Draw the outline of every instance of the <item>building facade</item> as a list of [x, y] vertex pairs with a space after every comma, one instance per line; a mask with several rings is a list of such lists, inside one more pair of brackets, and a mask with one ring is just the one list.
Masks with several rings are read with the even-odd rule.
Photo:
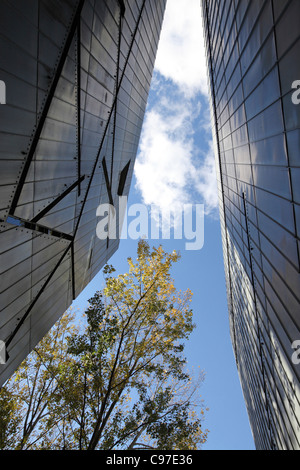
[[119, 239], [110, 237], [100, 239], [96, 232], [98, 219], [96, 213], [100, 204], [111, 204], [118, 211], [119, 197], [128, 195], [154, 64], [165, 7], [165, 0], [3, 0], [0, 5], [0, 78], [5, 87], [5, 96], [0, 107], [0, 236], [1, 252], [0, 335], [1, 345], [0, 386], [7, 380], [19, 365], [118, 248]]
[[231, 334], [236, 361], [256, 448], [261, 449], [300, 449], [300, 367], [299, 363], [300, 327], [300, 109], [299, 101], [300, 71], [300, 0], [201, 0], [209, 76], [211, 106], [220, 206], [220, 215]]

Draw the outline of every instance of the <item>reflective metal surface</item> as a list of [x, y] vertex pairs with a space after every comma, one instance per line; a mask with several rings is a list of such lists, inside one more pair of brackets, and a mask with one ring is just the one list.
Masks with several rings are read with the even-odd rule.
[[300, 107], [292, 102], [292, 82], [300, 78], [299, 60], [300, 40], [300, 2], [296, 0], [202, 0], [203, 15], [211, 92], [211, 106], [219, 191], [221, 226], [232, 342], [255, 443], [257, 449], [300, 449], [300, 374], [299, 355], [293, 345], [300, 340], [300, 259], [299, 255], [300, 217], [299, 193], [300, 143], [299, 137]]
[[[4, 382], [118, 248], [118, 240], [100, 240], [96, 235], [96, 209], [100, 204], [110, 202], [118, 209], [118, 189], [124, 196], [128, 194], [154, 63], [165, 6], [165, 0], [152, 1], [148, 0], [25, 0], [1, 0], [0, 5], [0, 77], [7, 87], [7, 104], [0, 107], [0, 194], [1, 292], [0, 339], [5, 342], [9, 356], [7, 363], [0, 366], [0, 386]], [[106, 162], [106, 179], [103, 170], [102, 160]]]

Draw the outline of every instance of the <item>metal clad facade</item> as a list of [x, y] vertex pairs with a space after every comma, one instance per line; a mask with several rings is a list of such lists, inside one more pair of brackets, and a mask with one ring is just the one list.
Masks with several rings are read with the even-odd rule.
[[113, 0], [4, 0], [0, 2], [0, 78], [6, 85], [6, 104], [0, 106], [0, 201], [1, 285], [0, 340], [6, 343], [9, 360], [0, 366], [0, 387], [118, 248], [118, 239], [100, 240], [95, 233], [97, 224], [96, 209], [101, 203], [113, 204], [118, 214], [118, 195], [128, 195], [154, 64], [165, 7], [165, 1], [135, 0], [131, 1]]
[[300, 365], [293, 344], [300, 339], [300, 201], [299, 197], [300, 139], [300, 107], [292, 101], [294, 80], [300, 80], [299, 56], [300, 44], [300, 2], [296, 0], [202, 0], [202, 6], [211, 93], [211, 107], [219, 193], [221, 226], [231, 334], [234, 351], [255, 443], [257, 449], [300, 449]]

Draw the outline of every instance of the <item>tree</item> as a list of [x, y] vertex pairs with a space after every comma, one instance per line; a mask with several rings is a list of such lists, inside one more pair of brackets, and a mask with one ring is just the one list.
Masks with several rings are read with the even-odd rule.
[[[151, 250], [145, 241], [139, 241], [136, 262], [128, 258], [129, 272], [114, 277], [114, 267], [105, 266], [105, 286], [90, 299], [85, 315], [85, 326], [71, 333], [70, 325], [66, 339], [58, 354], [54, 348], [52, 356], [43, 341], [34, 353], [36, 364], [28, 382], [40, 384], [24, 403], [31, 408], [31, 429], [24, 425], [26, 448], [39, 449], [148, 449], [199, 449], [207, 437], [207, 432], [200, 429], [205, 409], [199, 397], [199, 387], [203, 379], [202, 373], [195, 381], [186, 370], [186, 360], [183, 355], [184, 343], [194, 329], [190, 304], [192, 295], [189, 289], [185, 292], [177, 291], [170, 274], [171, 266], [180, 258], [176, 252], [169, 254], [160, 247]], [[11, 383], [2, 393], [9, 391], [16, 398], [21, 388]], [[23, 379], [29, 370], [25, 363], [18, 373]], [[24, 439], [20, 439], [18, 446], [24, 448]], [[65, 326], [70, 324], [66, 315]], [[30, 393], [23, 390], [20, 396]]]
[[54, 425], [59, 425], [60, 417], [56, 415], [52, 417], [52, 403], [60, 388], [60, 370], [62, 366], [68, 359], [66, 338], [77, 331], [73, 323], [76, 314], [70, 308], [56, 324], [33, 351], [22, 363], [18, 370], [0, 391], [0, 449], [11, 449], [22, 450], [34, 447], [36, 442], [42, 444], [44, 436], [49, 434]]

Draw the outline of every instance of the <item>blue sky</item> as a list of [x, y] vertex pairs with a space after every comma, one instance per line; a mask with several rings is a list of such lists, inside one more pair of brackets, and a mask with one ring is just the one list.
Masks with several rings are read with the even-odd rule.
[[[210, 117], [207, 95], [207, 76], [203, 43], [200, 4], [200, 0], [188, 0], [190, 8], [186, 8], [186, 0], [168, 0], [167, 8], [156, 63], [128, 204], [141, 203], [154, 206], [163, 211], [170, 208], [180, 215], [185, 204], [204, 204], [205, 213], [204, 224], [204, 244], [201, 250], [186, 251], [186, 240], [149, 240], [150, 245], [162, 244], [166, 251], [179, 250], [182, 258], [174, 267], [173, 274], [178, 289], [190, 288], [194, 294], [192, 306], [197, 327], [186, 347], [189, 368], [201, 368], [205, 373], [205, 380], [200, 392], [208, 409], [204, 426], [209, 429], [209, 437], [204, 450], [225, 450], [254, 449], [254, 445], [234, 359], [230, 338], [219, 219], [214, 157], [212, 147]], [[108, 263], [114, 265], [118, 273], [125, 272], [127, 268], [126, 258], [135, 256], [137, 244], [134, 240], [126, 239], [121, 241], [120, 248]], [[97, 289], [101, 288], [102, 278], [101, 272], [73, 304], [82, 308]]]

